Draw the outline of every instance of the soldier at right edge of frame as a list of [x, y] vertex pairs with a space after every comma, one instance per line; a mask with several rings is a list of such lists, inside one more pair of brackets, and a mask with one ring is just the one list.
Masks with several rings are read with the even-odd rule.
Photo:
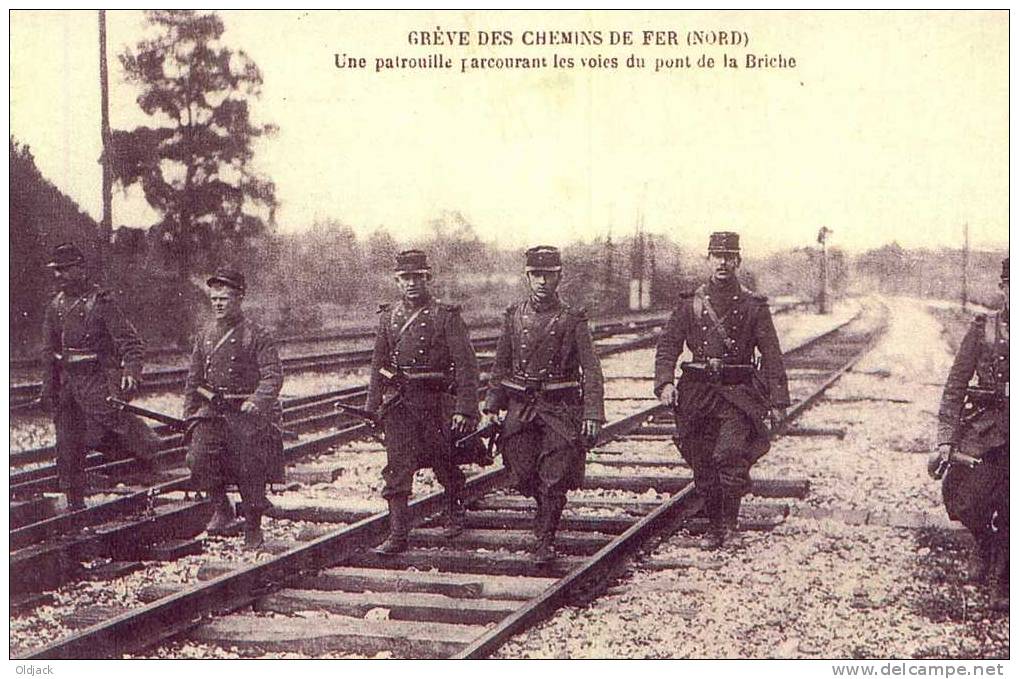
[[999, 287], [1003, 296], [1002, 308], [996, 312], [975, 317], [961, 343], [945, 383], [938, 416], [937, 447], [929, 462], [928, 471], [936, 480], [943, 477], [942, 491], [947, 513], [951, 519], [960, 521], [970, 530], [976, 543], [968, 573], [972, 582], [987, 582], [990, 589], [990, 605], [993, 610], [1007, 611], [1009, 606], [1009, 262], [1007, 257], [1002, 263]]

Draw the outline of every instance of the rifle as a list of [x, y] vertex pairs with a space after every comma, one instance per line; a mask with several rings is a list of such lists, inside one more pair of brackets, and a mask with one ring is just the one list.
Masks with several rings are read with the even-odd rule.
[[42, 403], [41, 397], [37, 397], [25, 402], [9, 405], [9, 411], [13, 412], [22, 410], [26, 410], [34, 408], [41, 407]]
[[129, 413], [141, 416], [171, 427], [175, 430], [182, 431], [187, 430], [187, 421], [144, 408], [126, 402], [114, 397], [108, 397], [106, 401], [119, 410]]
[[337, 409], [341, 410], [362, 420], [370, 426], [373, 430], [381, 427], [381, 416], [377, 414], [355, 406], [350, 405], [337, 401], [334, 405]]
[[502, 425], [496, 421], [491, 421], [486, 425], [481, 427], [455, 441], [455, 446], [459, 447], [463, 447], [477, 439], [489, 438], [488, 448], [491, 449], [494, 445], [502, 431]]
[[972, 469], [982, 463], [982, 459], [973, 457], [964, 453], [957, 451], [954, 446], [945, 448], [946, 452], [939, 450], [934, 453], [928, 464], [930, 474], [935, 480], [939, 480], [945, 475], [952, 464], [962, 464]]

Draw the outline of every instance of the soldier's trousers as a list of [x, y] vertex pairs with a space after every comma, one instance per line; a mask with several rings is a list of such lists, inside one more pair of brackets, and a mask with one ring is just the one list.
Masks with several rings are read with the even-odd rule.
[[564, 505], [567, 491], [578, 487], [583, 467], [583, 453], [574, 442], [566, 441], [556, 432], [536, 418], [511, 435], [500, 439], [499, 447], [506, 465], [513, 474], [514, 486], [525, 496], [535, 498], [548, 506], [560, 506]]
[[191, 429], [187, 463], [191, 471], [191, 477], [196, 487], [209, 492], [223, 492], [227, 484], [235, 484], [246, 507], [261, 511], [268, 509], [270, 505], [266, 497], [266, 472], [251, 450], [244, 450], [244, 440], [233, 431], [224, 417], [211, 417], [198, 420]]
[[972, 533], [980, 548], [985, 551], [994, 548], [1009, 547], [1009, 445], [989, 449], [983, 456], [981, 464], [971, 469], [962, 465], [952, 465], [944, 479], [942, 489], [944, 501], [950, 518], [961, 521]]
[[749, 470], [751, 465], [748, 448], [754, 433], [753, 425], [747, 416], [730, 404], [722, 402], [713, 408], [711, 416], [700, 416], [678, 419], [676, 444], [683, 458], [690, 464], [698, 493], [706, 497], [719, 493], [730, 496], [743, 496], [749, 489], [750, 483]]
[[53, 417], [56, 434], [57, 467], [60, 489], [66, 493], [83, 493], [86, 486], [86, 459], [88, 450], [105, 443], [144, 460], [156, 452], [159, 444], [159, 438], [140, 418], [116, 410], [106, 402], [106, 385], [101, 382], [83, 381], [79, 379], [74, 383], [65, 384], [57, 396]]
[[438, 409], [432, 411], [406, 404], [399, 404], [388, 413], [384, 422], [387, 463], [382, 472], [384, 483], [382, 494], [384, 498], [407, 497], [411, 494], [414, 475], [418, 469], [432, 468], [439, 483], [450, 493], [459, 493], [465, 485], [465, 476], [459, 466], [454, 463], [451, 452], [452, 438], [446, 413]]

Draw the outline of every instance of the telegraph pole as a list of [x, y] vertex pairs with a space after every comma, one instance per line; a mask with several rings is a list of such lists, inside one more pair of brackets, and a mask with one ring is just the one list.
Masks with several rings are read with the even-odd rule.
[[829, 308], [827, 296], [828, 286], [828, 267], [826, 249], [827, 236], [832, 232], [826, 226], [822, 226], [818, 233], [817, 240], [821, 247], [821, 252], [820, 275], [821, 276], [820, 289], [818, 300], [818, 314], [829, 314]]
[[968, 222], [964, 226], [964, 246], [962, 256], [961, 298], [962, 309], [966, 311], [968, 298], [968, 270], [969, 248], [969, 235]]
[[106, 36], [106, 15], [105, 10], [98, 10], [100, 64], [101, 111], [102, 171], [102, 197], [103, 207], [100, 238], [100, 259], [105, 265], [107, 252], [112, 239], [112, 187], [111, 150], [111, 136], [109, 118], [108, 74]]

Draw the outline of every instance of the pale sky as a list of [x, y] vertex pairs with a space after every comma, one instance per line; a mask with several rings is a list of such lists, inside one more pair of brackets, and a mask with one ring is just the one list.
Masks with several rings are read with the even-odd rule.
[[[263, 97], [253, 105], [257, 121], [277, 123], [280, 133], [256, 147], [256, 166], [277, 183], [279, 230], [301, 231], [319, 219], [336, 218], [366, 235], [381, 226], [407, 238], [426, 234], [428, 222], [446, 210], [460, 210], [482, 235], [505, 246], [566, 242], [632, 232], [639, 214], [648, 229], [701, 249], [712, 229], [736, 229], [754, 252], [811, 244], [821, 224], [834, 230], [832, 243], [855, 251], [895, 240], [907, 246], [959, 246], [966, 222], [975, 247], [1006, 247], [1008, 239], [1008, 12], [657, 12], [252, 12], [224, 11], [224, 43], [247, 51], [264, 75]], [[97, 13], [13, 11], [11, 15], [11, 133], [30, 145], [43, 174], [97, 219], [101, 215]], [[129, 128], [145, 122], [115, 55], [144, 33], [140, 12], [110, 11], [108, 30], [113, 128]], [[619, 57], [618, 70], [560, 69], [459, 73], [461, 56], [535, 57]], [[522, 44], [525, 30], [601, 30], [633, 31], [635, 46], [531, 46]], [[374, 73], [375, 57], [419, 57], [440, 53], [453, 59], [453, 71], [420, 70]], [[688, 29], [745, 30], [751, 47], [685, 46]], [[148, 226], [155, 218], [139, 195], [115, 194], [114, 225]], [[470, 30], [471, 47], [408, 45], [409, 30]], [[653, 72], [654, 59], [714, 56], [716, 68]], [[743, 69], [746, 52], [796, 57], [796, 69]], [[642, 29], [677, 30], [681, 45], [660, 47], [639, 45]], [[512, 30], [514, 45], [477, 47], [477, 31]], [[339, 70], [333, 66], [334, 52], [367, 57], [365, 71]], [[623, 68], [630, 53], [644, 58], [650, 67], [642, 71]], [[722, 53], [738, 56], [741, 69], [720, 68]]]

